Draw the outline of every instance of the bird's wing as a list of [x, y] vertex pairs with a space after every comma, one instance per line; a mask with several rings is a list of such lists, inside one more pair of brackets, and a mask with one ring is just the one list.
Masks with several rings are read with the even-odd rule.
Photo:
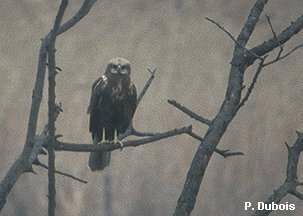
[[95, 133], [97, 129], [98, 122], [96, 122], [98, 119], [98, 106], [103, 98], [104, 91], [107, 85], [107, 80], [105, 76], [102, 76], [93, 83], [91, 95], [90, 102], [87, 112], [89, 115], [90, 113], [89, 130], [90, 132]]
[[100, 98], [101, 95], [102, 97], [102, 93], [105, 88], [107, 84], [107, 78], [105, 76], [101, 76], [101, 77], [94, 81], [93, 85], [92, 86], [91, 95], [89, 105], [87, 109], [87, 114], [90, 114], [92, 111], [96, 106], [99, 100], [103, 98]]
[[119, 133], [124, 133], [127, 128], [131, 125], [133, 116], [137, 107], [137, 95], [136, 88], [134, 84], [131, 84], [124, 99], [123, 105], [122, 114], [119, 125], [119, 130], [118, 128]]
[[129, 89], [128, 100], [129, 100], [130, 108], [130, 112], [131, 118], [132, 118], [134, 114], [137, 107], [137, 91], [135, 85], [132, 83]]
[[129, 88], [129, 90], [127, 96], [127, 100], [125, 108], [127, 110], [124, 110], [124, 115], [126, 122], [127, 125], [125, 125], [126, 129], [125, 127], [126, 130], [129, 125], [130, 125], [134, 114], [137, 107], [137, 93], [135, 85], [132, 83]]

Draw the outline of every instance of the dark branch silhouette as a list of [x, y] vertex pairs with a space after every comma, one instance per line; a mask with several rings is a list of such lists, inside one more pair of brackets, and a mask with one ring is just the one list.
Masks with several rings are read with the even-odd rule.
[[[297, 187], [303, 185], [302, 182], [298, 181], [298, 164], [300, 156], [303, 150], [303, 133], [299, 132], [297, 132], [297, 139], [291, 148], [286, 142], [285, 144], [287, 148], [288, 152], [288, 158], [286, 174], [286, 178], [284, 182], [278, 189], [274, 190], [273, 194], [269, 196], [267, 200], [263, 203], [270, 204], [273, 202], [277, 204], [288, 194], [290, 194], [296, 197], [301, 200], [303, 200], [303, 194], [298, 191], [297, 192]], [[273, 210], [257, 210], [251, 215], [254, 216], [265, 216], [269, 215], [272, 211]]]
[[[244, 155], [244, 153], [242, 152], [236, 152], [232, 151], [229, 149], [223, 150], [216, 148], [215, 151], [217, 153], [223, 157], [225, 158], [233, 156], [237, 156]], [[195, 133], [191, 131], [187, 134], [194, 138], [200, 141], [201, 143], [203, 140], [204, 139]]]
[[241, 45], [239, 41], [236, 39], [235, 38], [232, 34], [221, 25], [219, 23], [212, 19], [208, 17], [206, 17], [206, 20], [214, 24], [225, 33], [229, 36], [234, 43], [241, 47], [242, 47], [242, 49], [249, 53], [253, 56], [257, 58], [258, 59], [262, 60], [262, 58], [254, 53], [250, 50]]
[[[36, 78], [35, 82], [32, 96], [32, 100], [30, 112], [27, 129], [27, 133], [24, 147], [22, 153], [9, 169], [5, 176], [2, 180], [0, 184], [0, 211], [2, 210], [6, 202], [7, 197], [13, 187], [21, 175], [28, 170], [32, 170], [32, 164], [33, 162], [41, 151], [43, 139], [39, 138], [39, 142], [36, 142], [36, 137], [37, 123], [39, 111], [43, 93], [45, 74], [46, 70], [47, 48], [49, 42], [50, 32], [41, 40], [41, 46], [39, 52], [39, 57]], [[74, 17], [64, 23], [58, 30], [57, 35], [67, 31], [77, 23], [84, 17], [86, 16], [92, 7], [96, 0], [85, 0], [81, 7]]]
[[190, 110], [184, 106], [180, 104], [174, 100], [168, 100], [168, 103], [172, 105], [186, 114], [190, 117], [200, 122], [209, 126], [211, 125], [212, 121], [205, 118], [200, 115], [197, 114]]
[[[55, 169], [55, 150], [84, 151], [111, 151], [120, 148], [120, 144], [114, 143], [109, 143], [112, 145], [99, 145], [95, 146], [90, 144], [86, 145], [65, 143], [56, 140], [63, 135], [55, 135], [55, 123], [60, 111], [62, 112], [61, 108], [55, 104], [55, 89], [56, 85], [55, 78], [57, 71], [62, 71], [62, 69], [56, 66], [55, 57], [55, 42], [57, 36], [67, 31], [82, 19], [90, 10], [97, 0], [85, 0], [78, 12], [70, 19], [60, 26], [68, 0], [62, 0], [58, 13], [55, 20], [53, 28], [42, 40], [39, 56], [37, 75], [33, 92], [32, 103], [28, 125], [28, 130], [23, 152], [10, 169], [0, 184], [0, 211], [6, 203], [6, 198], [19, 177], [26, 172], [30, 172], [35, 173], [32, 167], [33, 164], [43, 168], [48, 169], [49, 185], [49, 193], [48, 197], [49, 201], [48, 210], [49, 215], [55, 215], [55, 173], [60, 174], [81, 182], [86, 183], [86, 181]], [[121, 135], [122, 139], [132, 135], [145, 138], [135, 140], [123, 141], [124, 147], [137, 146], [154, 142], [166, 138], [191, 132], [191, 126], [181, 128], [177, 128], [161, 133], [141, 132], [135, 129], [132, 123], [126, 133]], [[49, 118], [48, 123], [40, 135], [36, 135], [38, 116], [43, 92], [46, 67], [48, 65], [49, 75], [49, 99], [48, 104]], [[154, 78], [156, 69], [152, 70], [148, 69], [150, 76], [139, 95], [138, 105], [150, 86]], [[48, 149], [48, 166], [43, 164], [39, 161], [38, 156], [46, 153], [42, 148]]]
[[[182, 191], [179, 197], [175, 211], [173, 216], [181, 216], [190, 215], [195, 205], [197, 196], [209, 162], [219, 143], [223, 135], [241, 107], [245, 104], [252, 92], [263, 67], [265, 63], [264, 62], [269, 52], [285, 43], [301, 30], [303, 27], [303, 16], [300, 17], [283, 31], [282, 33], [278, 34], [269, 40], [247, 51], [245, 48], [253, 32], [263, 10], [268, 1], [269, 0], [257, 0], [250, 11], [249, 15], [242, 28], [239, 35], [236, 39], [231, 65], [228, 83], [224, 100], [218, 112], [212, 121], [206, 133], [202, 139], [199, 147], [195, 154], [188, 172], [186, 178]], [[261, 61], [254, 77], [243, 99], [241, 94], [244, 88], [243, 84], [245, 73], [248, 67], [252, 65], [258, 58]], [[227, 31], [221, 26], [212, 20], [207, 19], [216, 25], [233, 39], [234, 39], [233, 35]]]
[[55, 133], [56, 127], [55, 129], [56, 113], [57, 109], [56, 108], [56, 94], [55, 90], [56, 86], [56, 80], [55, 82], [56, 73], [55, 46], [56, 39], [57, 33], [60, 27], [61, 22], [68, 4], [68, 0], [62, 0], [57, 14], [55, 20], [53, 28], [50, 33], [49, 41], [47, 49], [48, 51], [48, 134], [48, 143], [47, 147], [48, 153], [48, 216], [55, 216], [56, 201], [55, 172], [55, 152], [54, 150], [56, 142]]
[[[89, 182], [86, 180], [84, 180], [71, 174], [64, 172], [63, 171], [56, 170], [54, 171], [56, 175], [57, 174], [70, 178], [74, 180], [82, 183], [86, 184]], [[48, 170], [48, 166], [44, 164], [37, 159], [33, 164], [42, 168]]]
[[[121, 147], [120, 143], [108, 142], [110, 143], [105, 143], [101, 145], [81, 144], [69, 143], [57, 141], [55, 148], [58, 151], [69, 151], [82, 152], [103, 151], [111, 151], [119, 149], [121, 149]], [[192, 128], [191, 126], [186, 126], [188, 127], [185, 127], [173, 129], [169, 131], [161, 133], [157, 133], [152, 136], [140, 139], [123, 141], [123, 148], [128, 147], [134, 147], [146, 144], [152, 143], [159, 140], [171, 137], [182, 134], [185, 134], [190, 132]]]

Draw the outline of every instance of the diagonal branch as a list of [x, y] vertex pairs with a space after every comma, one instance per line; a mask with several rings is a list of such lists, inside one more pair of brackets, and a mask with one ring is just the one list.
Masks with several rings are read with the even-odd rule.
[[265, 58], [262, 58], [262, 59], [259, 64], [252, 81], [250, 85], [247, 90], [246, 94], [245, 95], [239, 104], [237, 108], [237, 111], [245, 104], [252, 92], [255, 86], [259, 76], [261, 72], [264, 67], [264, 64]]
[[277, 35], [273, 27], [270, 17], [267, 15], [266, 14], [266, 18], [269, 25], [274, 38], [276, 39], [276, 40], [279, 44], [280, 49], [276, 58], [276, 59], [280, 59], [279, 58], [281, 55], [284, 49], [283, 46], [279, 41], [277, 37]]
[[[255, 27], [259, 20], [261, 14], [264, 8], [268, 1], [269, 0], [257, 0], [253, 7], [252, 8], [248, 17], [243, 27], [242, 28], [237, 40], [242, 46], [245, 46], [250, 38], [255, 28]], [[260, 55], [256, 52], [252, 52], [254, 53], [258, 56], [263, 56], [261, 55]]]
[[[72, 175], [68, 173], [56, 170], [55, 169], [55, 173], [60, 175], [65, 176], [79, 182], [86, 184], [89, 182], [86, 180], [81, 179]], [[33, 164], [37, 165], [38, 166], [47, 170], [49, 169], [48, 166], [42, 163], [38, 160], [36, 160]]]
[[[218, 112], [207, 131], [195, 154], [188, 172], [186, 178], [182, 191], [179, 197], [175, 211], [173, 216], [179, 216], [190, 215], [195, 205], [197, 196], [207, 167], [212, 155], [226, 130], [236, 114], [238, 105], [241, 99], [241, 92], [243, 88], [243, 83], [244, 73], [247, 67], [246, 56], [247, 53], [243, 51], [242, 47], [245, 47], [254, 30], [257, 23], [266, 3], [269, 0], [257, 0], [252, 8], [248, 17], [237, 39], [239, 45], [235, 44], [233, 56], [227, 88], [224, 100]], [[260, 56], [257, 52], [251, 51], [259, 56]]]
[[155, 67], [153, 70], [148, 68], [147, 70], [149, 71], [150, 75], [149, 79], [148, 79], [143, 88], [138, 97], [137, 103], [138, 105], [141, 101], [143, 97], [147, 91], [150, 86], [152, 82], [155, 77], [155, 74], [157, 69]]
[[[242, 152], [236, 152], [229, 150], [231, 149], [222, 150], [217, 148], [216, 147], [215, 152], [225, 158], [233, 156], [237, 156], [244, 155], [244, 153]], [[201, 142], [203, 142], [203, 138], [191, 131], [187, 134], [194, 138], [200, 141]]]
[[[267, 200], [263, 202], [267, 204], [268, 204], [273, 202], [277, 204], [288, 194], [289, 194], [293, 195], [299, 199], [303, 200], [303, 195], [299, 192], [298, 192], [296, 188], [301, 185], [297, 178], [298, 167], [299, 157], [303, 150], [303, 134], [299, 132], [297, 132], [297, 139], [291, 148], [286, 142], [286, 146], [288, 151], [288, 158], [287, 167], [286, 174], [287, 172], [286, 178], [284, 182], [278, 189], [274, 190], [273, 194], [269, 196]], [[269, 215], [272, 211], [273, 210], [257, 210], [251, 215], [254, 216], [265, 216]]]
[[[258, 45], [251, 49], [252, 52], [259, 56], [262, 56], [268, 53], [274, 49], [282, 45], [288, 41], [295, 35], [300, 32], [303, 28], [303, 15], [299, 17], [286, 28], [279, 34], [275, 37], [273, 37], [259, 45]], [[249, 56], [248, 59], [248, 65], [249, 65], [253, 64], [256, 59], [254, 56]]]
[[172, 105], [189, 116], [190, 117], [200, 122], [209, 126], [212, 124], [212, 121], [205, 118], [195, 113], [179, 103], [174, 100], [168, 100], [168, 103]]
[[250, 54], [258, 59], [262, 59], [262, 58], [254, 53], [250, 50], [240, 44], [240, 42], [238, 42], [232, 34], [221, 25], [219, 23], [212, 19], [208, 17], [206, 17], [206, 20], [214, 24], [225, 33], [230, 37], [232, 41], [244, 50]]
[[295, 190], [294, 191], [290, 191], [289, 193], [297, 198], [301, 200], [303, 200], [303, 194], [302, 193]]
[[[143, 88], [139, 94], [137, 102], [137, 108], [140, 103], [145, 95], [155, 77], [156, 69], [156, 68], [153, 69], [147, 68], [147, 70], [150, 74], [150, 76], [146, 82]], [[126, 131], [122, 134], [119, 135], [119, 139], [121, 140], [131, 135], [142, 137], [147, 136], [152, 136], [155, 134], [151, 133], [146, 133], [140, 132], [135, 129], [133, 125], [133, 123], [132, 121]]]
[[263, 67], [265, 67], [275, 63], [279, 61], [284, 59], [289, 56], [296, 51], [301, 48], [303, 48], [303, 43], [301, 44], [300, 44], [295, 47], [283, 55], [282, 56], [282, 51], [279, 55], [278, 53], [277, 59], [276, 57], [275, 59], [268, 62], [264, 63]]
[[93, 6], [97, 1], [98, 0], [85, 0], [80, 8], [76, 14], [70, 19], [60, 26], [60, 27], [57, 33], [59, 35], [65, 32], [71, 28], [75, 25], [84, 17], [88, 14]]

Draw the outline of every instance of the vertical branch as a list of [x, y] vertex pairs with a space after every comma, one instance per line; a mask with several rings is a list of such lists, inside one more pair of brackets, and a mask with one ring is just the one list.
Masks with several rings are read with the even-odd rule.
[[55, 216], [55, 205], [56, 207], [55, 196], [56, 192], [55, 187], [55, 153], [54, 149], [56, 141], [55, 134], [56, 107], [55, 98], [56, 98], [55, 91], [56, 82], [55, 79], [56, 73], [55, 48], [56, 36], [66, 8], [69, 0], [62, 0], [58, 13], [55, 20], [54, 26], [51, 32], [48, 47], [48, 74], [49, 72], [48, 79], [49, 84], [48, 93], [48, 128], [49, 132], [48, 155], [48, 168], [49, 166], [48, 173], [48, 194], [49, 192], [48, 199], [48, 216]]
[[[37, 155], [39, 151], [39, 146], [42, 147], [41, 142], [35, 139], [36, 133], [38, 116], [43, 93], [45, 74], [46, 70], [47, 50], [48, 45], [50, 36], [49, 32], [42, 40], [41, 47], [40, 47], [38, 64], [36, 78], [32, 95], [32, 99], [31, 106], [27, 128], [27, 132], [25, 144], [22, 153], [9, 169], [8, 171], [0, 183], [0, 213], [6, 203], [7, 197], [17, 181], [22, 174], [27, 171], [31, 169], [32, 164]], [[80, 8], [74, 16], [63, 24], [57, 31], [57, 35], [64, 33], [75, 25], [83, 18], [87, 15], [97, 0], [85, 0]]]

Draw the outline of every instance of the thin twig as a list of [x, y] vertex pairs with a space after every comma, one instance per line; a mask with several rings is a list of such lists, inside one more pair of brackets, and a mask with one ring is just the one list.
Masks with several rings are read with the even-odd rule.
[[[62, 71], [62, 68], [61, 68], [57, 66], [56, 65], [56, 70], [61, 71]], [[46, 63], [46, 66], [48, 66], [48, 63]]]
[[253, 90], [255, 86], [259, 76], [264, 66], [264, 64], [263, 66], [266, 56], [264, 59], [263, 57], [259, 64], [255, 74], [251, 83], [247, 90], [246, 94], [245, 95], [241, 101], [240, 102], [237, 108], [236, 113], [243, 105], [244, 107], [245, 102], [247, 101]]
[[262, 58], [254, 53], [250, 50], [241, 45], [229, 31], [224, 28], [224, 27], [214, 20], [208, 17], [205, 18], [205, 19], [210, 22], [214, 24], [220, 29], [224, 32], [229, 36], [231, 40], [244, 50], [253, 56], [259, 59], [263, 59]]
[[[68, 173], [57, 170], [55, 170], [55, 173], [60, 175], [65, 176], [72, 179], [82, 183], [86, 184], [89, 182], [86, 180], [84, 180], [74, 176]], [[35, 161], [35, 163], [34, 164], [43, 168], [47, 170], [48, 170], [48, 166], [44, 164], [39, 161]]]
[[243, 26], [237, 39], [238, 43], [242, 46], [235, 44], [231, 66], [225, 97], [218, 112], [212, 121], [211, 125], [208, 129], [203, 138], [204, 140], [198, 147], [186, 176], [185, 182], [180, 195], [173, 215], [178, 216], [190, 215], [194, 208], [201, 184], [205, 176], [206, 170], [213, 154], [222, 137], [226, 131], [236, 114], [237, 107], [241, 99], [241, 93], [244, 75], [247, 65], [248, 58], [242, 48], [246, 46], [255, 28], [261, 14], [268, 0], [257, 0], [252, 8], [246, 21]]
[[[143, 88], [139, 94], [137, 101], [137, 106], [139, 105], [146, 93], [149, 88], [155, 77], [155, 74], [157, 69], [155, 68], [153, 69], [147, 68], [147, 70], [150, 74], [150, 76], [147, 80]], [[120, 134], [118, 138], [121, 140], [131, 135], [142, 137], [145, 136], [151, 136], [155, 134], [151, 133], [146, 133], [140, 132], [135, 129], [133, 125], [133, 122], [131, 122], [127, 130], [122, 134]]]
[[283, 46], [280, 42], [277, 37], [277, 35], [275, 31], [271, 22], [271, 20], [269, 16], [267, 15], [266, 14], [266, 18], [269, 25], [274, 38], [275, 38], [278, 43], [279, 43], [279, 47], [280, 49], [276, 58], [276, 60], [279, 59], [282, 53], [284, 48], [283, 47]]
[[303, 43], [301, 44], [300, 44], [295, 47], [285, 54], [283, 55], [277, 56], [279, 57], [271, 61], [264, 63], [263, 66], [264, 67], [268, 66], [281, 60], [287, 57], [293, 53], [297, 50], [303, 47]]
[[209, 120], [195, 113], [189, 109], [179, 103], [174, 100], [168, 100], [168, 103], [172, 105], [189, 116], [190, 117], [200, 122], [209, 126], [212, 124], [212, 121]]
[[149, 78], [145, 84], [141, 92], [138, 97], [137, 104], [138, 105], [141, 101], [143, 97], [147, 91], [150, 86], [152, 82], [155, 77], [155, 74], [157, 69], [155, 67], [153, 70], [148, 68], [147, 70], [150, 72], [150, 76]]
[[[286, 178], [283, 184], [270, 195], [264, 203], [269, 204], [273, 202], [276, 204], [280, 203], [280, 202], [283, 198], [289, 194], [293, 195], [302, 201], [303, 197], [303, 196], [297, 189], [298, 186], [301, 186], [301, 184], [298, 180], [298, 173], [297, 175], [298, 169], [298, 165], [301, 153], [303, 152], [303, 134], [299, 132], [297, 132], [297, 138], [295, 142], [291, 147], [286, 143], [285, 144], [287, 148], [288, 152], [288, 159], [286, 173]], [[257, 210], [251, 215], [254, 216], [267, 216], [273, 211], [271, 210]]]
[[[223, 157], [226, 158], [232, 156], [237, 156], [244, 155], [244, 153], [242, 152], [234, 152], [228, 149], [224, 150], [223, 150], [216, 148], [215, 151], [217, 153]], [[189, 134], [187, 135], [189, 135], [194, 138], [200, 141], [201, 142], [203, 142], [203, 138], [198, 135], [195, 133], [191, 131], [187, 133]]]
[[[260, 56], [261, 56], [265, 55], [273, 50], [289, 41], [290, 39], [301, 31], [303, 27], [303, 15], [299, 17], [293, 22], [284, 29], [275, 37], [273, 37], [266, 41], [258, 45], [251, 49], [250, 50]], [[254, 56], [252, 56], [248, 58], [248, 65], [252, 65], [256, 59]]]

